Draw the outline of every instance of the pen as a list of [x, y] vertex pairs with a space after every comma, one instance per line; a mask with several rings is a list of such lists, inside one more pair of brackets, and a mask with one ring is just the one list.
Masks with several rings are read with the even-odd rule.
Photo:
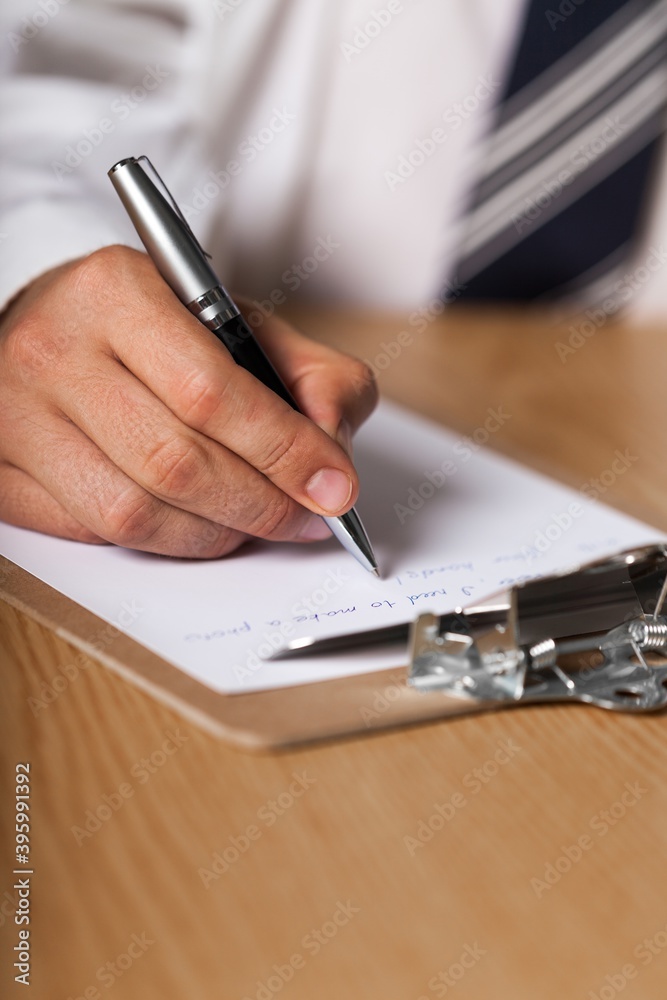
[[[166, 186], [147, 157], [122, 159], [109, 170], [109, 177], [149, 255], [162, 276], [181, 301], [227, 348], [235, 362], [247, 370], [298, 412], [299, 407], [255, 338], [239, 310], [209, 264], [207, 253], [203, 250]], [[341, 516], [323, 518], [339, 542], [368, 570], [379, 577], [379, 572], [370, 542], [357, 512], [353, 508]]]

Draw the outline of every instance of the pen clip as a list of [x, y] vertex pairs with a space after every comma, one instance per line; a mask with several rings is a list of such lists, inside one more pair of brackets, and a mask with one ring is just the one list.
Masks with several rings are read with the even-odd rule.
[[166, 184], [146, 154], [136, 158], [134, 162], [141, 167], [151, 180], [176, 214], [190, 235], [205, 258], [212, 261], [212, 256], [203, 248], [183, 214], [178, 204], [174, 198]]

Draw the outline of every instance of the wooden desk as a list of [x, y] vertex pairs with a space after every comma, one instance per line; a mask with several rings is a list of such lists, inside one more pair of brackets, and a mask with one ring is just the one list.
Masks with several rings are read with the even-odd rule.
[[[662, 999], [667, 971], [667, 790], [667, 718], [614, 715], [572, 706], [489, 714], [271, 755], [251, 755], [228, 748], [99, 665], [87, 668], [47, 707], [32, 713], [28, 700], [75, 658], [75, 650], [39, 620], [47, 611], [0, 603], [2, 743], [13, 750], [2, 772], [7, 803], [15, 760], [30, 760], [33, 778], [33, 992], [5, 991], [17, 928], [7, 919], [13, 851], [3, 851], [0, 913], [4, 994], [49, 999], [108, 995], [125, 1000], [239, 1000], [246, 998], [298, 1000], [416, 1000], [435, 997], [560, 1000], [572, 997]], [[560, 359], [556, 346], [572, 335], [531, 317], [499, 319], [464, 313], [431, 324], [407, 344], [405, 318], [300, 312], [301, 325], [376, 364], [384, 392], [468, 434], [483, 423], [488, 408], [502, 406], [511, 416], [493, 439], [493, 446], [577, 487], [605, 474], [619, 449], [633, 457], [628, 471], [609, 485], [604, 499], [667, 530], [665, 338], [662, 330], [607, 329], [576, 340], [583, 345]], [[75, 832], [106, 797], [109, 816], [90, 837]]]

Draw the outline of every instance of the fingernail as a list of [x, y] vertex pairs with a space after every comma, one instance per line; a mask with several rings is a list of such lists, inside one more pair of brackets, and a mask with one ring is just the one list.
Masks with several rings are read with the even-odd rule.
[[346, 420], [341, 420], [336, 433], [336, 439], [337, 441], [345, 451], [349, 457], [352, 457], [353, 450], [352, 443], [352, 434], [350, 426]]
[[347, 503], [352, 493], [353, 485], [349, 476], [340, 470], [329, 468], [320, 470], [311, 478], [306, 487], [306, 493], [322, 510], [332, 514], [344, 507]]
[[299, 539], [307, 541], [315, 541], [324, 540], [331, 537], [331, 532], [328, 526], [322, 518], [316, 515], [314, 515], [307, 520], [304, 528], [299, 534]]

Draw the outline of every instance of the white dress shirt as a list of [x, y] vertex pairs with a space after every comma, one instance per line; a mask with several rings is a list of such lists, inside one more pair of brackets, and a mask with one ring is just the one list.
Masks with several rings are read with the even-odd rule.
[[[7, 76], [0, 95], [1, 136], [0, 307], [30, 280], [52, 266], [114, 242], [139, 245], [105, 172], [120, 158], [147, 153], [175, 195], [228, 287], [263, 301], [273, 293], [396, 308], [423, 307], [446, 289], [461, 237], [457, 225], [479, 165], [490, 114], [513, 55], [525, 0], [242, 0], [94, 0], [15, 0], [0, 13], [3, 59]], [[667, 180], [662, 171], [637, 264], [667, 235]], [[639, 284], [629, 305], [636, 311], [667, 312], [667, 284], [659, 268]]]

